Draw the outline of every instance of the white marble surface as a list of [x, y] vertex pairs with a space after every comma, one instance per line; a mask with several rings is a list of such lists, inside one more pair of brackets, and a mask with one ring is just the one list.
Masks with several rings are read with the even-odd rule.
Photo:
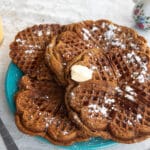
[[[43, 23], [47, 22], [52, 23], [69, 23], [86, 19], [95, 19], [106, 18], [111, 20], [119, 24], [128, 26], [134, 28], [134, 22], [132, 18], [132, 14], [134, 3], [130, 0], [70, 0], [41, 0], [43, 1], [37, 0], [0, 0], [0, 15], [3, 17], [4, 31], [5, 36], [3, 44], [0, 47], [0, 107], [0, 116], [4, 122], [8, 129], [10, 133], [13, 137], [20, 150], [56, 150], [60, 149], [56, 146], [51, 145], [40, 141], [35, 138], [25, 135], [18, 131], [15, 125], [14, 121], [14, 117], [11, 113], [7, 105], [5, 96], [4, 85], [5, 76], [8, 65], [10, 63], [9, 52], [9, 44], [13, 39], [17, 32], [25, 27], [35, 24]], [[143, 142], [135, 144], [128, 145], [122, 144], [118, 144], [118, 145], [107, 149], [112, 150], [150, 150], [150, 139]], [[150, 44], [150, 32], [146, 32], [138, 30], [138, 32], [144, 36]], [[5, 148], [2, 140], [0, 136], [0, 150], [5, 150]]]

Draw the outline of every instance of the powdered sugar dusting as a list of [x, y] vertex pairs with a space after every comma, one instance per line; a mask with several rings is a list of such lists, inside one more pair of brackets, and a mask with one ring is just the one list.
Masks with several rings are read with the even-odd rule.
[[47, 129], [51, 123], [52, 125], [52, 123], [55, 118], [54, 117], [50, 118], [47, 118], [46, 116], [45, 120], [46, 124], [45, 125]]
[[119, 31], [120, 33], [121, 29], [120, 26], [119, 28], [118, 26], [117, 31]]
[[132, 126], [133, 125], [131, 121], [129, 119], [127, 122], [129, 126]]
[[102, 35], [100, 35], [99, 38], [100, 41], [102, 39]]
[[104, 71], [109, 72], [110, 70], [108, 66], [103, 66]]
[[65, 63], [61, 63], [65, 66], [68, 64], [64, 62]]
[[37, 35], [38, 33], [38, 36], [42, 36], [43, 35], [42, 31], [38, 31]]
[[103, 28], [105, 28], [106, 24], [104, 21], [101, 26]]
[[125, 88], [125, 91], [134, 96], [138, 96], [137, 95], [132, 87], [131, 87], [127, 85]]
[[48, 95], [44, 95], [44, 99], [49, 99], [49, 96]]
[[112, 41], [111, 45], [112, 44], [113, 46], [122, 47], [120, 48], [124, 49], [127, 47], [125, 45], [120, 42], [121, 41], [115, 40], [117, 41]]
[[108, 27], [110, 30], [116, 30], [117, 28], [115, 25], [111, 24], [109, 24]]
[[122, 93], [123, 92], [120, 87], [117, 86], [115, 89], [118, 93]]
[[137, 114], [136, 118], [138, 122], [139, 121], [142, 119], [142, 115], [141, 114]]
[[109, 30], [105, 32], [104, 35], [105, 39], [110, 40], [114, 37], [114, 33], [113, 30]]
[[[116, 38], [115, 30], [116, 31], [121, 31], [119, 30], [121, 29], [116, 26], [112, 24], [108, 24], [110, 25], [107, 25], [108, 29], [104, 34], [104, 39], [108, 41], [106, 44], [107, 46], [111, 45], [114, 46], [122, 48], [120, 49], [125, 49], [126, 47], [125, 43], [121, 42], [123, 41], [118, 38]], [[103, 25], [102, 23], [102, 28], [107, 26], [106, 25], [106, 24]], [[101, 40], [101, 38], [98, 39]], [[106, 46], [105, 48], [107, 48]]]
[[140, 83], [144, 83], [145, 82], [145, 78], [143, 74], [141, 74], [136, 78], [138, 79]]
[[18, 43], [22, 44], [22, 45], [26, 43], [26, 40], [23, 40], [19, 38], [18, 37], [15, 41]]
[[135, 102], [134, 96], [127, 94], [125, 94], [125, 98], [126, 98], [131, 101], [134, 102]]
[[93, 70], [97, 70], [97, 66], [92, 65], [91, 68]]
[[66, 135], [70, 132], [67, 131], [63, 131], [63, 135]]
[[45, 126], [47, 129], [49, 127], [49, 123], [46, 123]]
[[140, 56], [139, 56], [134, 52], [133, 51], [129, 53], [126, 55], [128, 56], [124, 56], [127, 58], [127, 63], [134, 63], [138, 62], [139, 66], [140, 64], [141, 72], [133, 72], [131, 76], [132, 78], [137, 79], [138, 79], [139, 83], [144, 83], [145, 81], [145, 74], [146, 74], [148, 69], [147, 68], [147, 62], [143, 62]]
[[99, 28], [95, 26], [93, 26], [92, 29], [93, 32], [98, 30]]
[[[124, 96], [125, 98], [131, 101], [135, 102], [135, 98], [133, 97], [137, 96], [137, 95], [134, 90], [135, 89], [133, 89], [129, 86], [127, 85], [125, 88], [126, 93], [127, 92]], [[120, 87], [116, 87], [115, 89], [118, 94], [123, 96], [124, 92]]]
[[103, 106], [101, 107], [99, 107], [99, 111], [105, 116], [107, 116], [107, 108]]
[[50, 33], [50, 30], [47, 30], [46, 35], [50, 35], [51, 31]]
[[84, 28], [82, 28], [83, 34], [83, 39], [85, 40], [89, 40], [89, 37], [91, 37], [91, 34], [88, 29]]
[[115, 102], [115, 99], [108, 98], [106, 95], [104, 98], [105, 103], [107, 104], [111, 104]]
[[115, 30], [118, 28], [112, 24], [109, 24], [108, 27], [108, 31], [107, 31], [104, 33], [105, 39], [109, 40], [113, 40], [111, 39], [115, 37], [114, 29]]
[[136, 49], [134, 50], [139, 50], [139, 47], [135, 44], [134, 43], [130, 43], [131, 48]]
[[48, 46], [48, 48], [52, 48], [53, 46], [53, 44], [51, 42]]
[[17, 40], [16, 38], [16, 42], [22, 42], [22, 40], [18, 38]]
[[70, 94], [73, 99], [75, 97], [75, 93], [73, 92], [70, 93]]
[[89, 52], [88, 55], [91, 56], [92, 56], [92, 53]]
[[37, 44], [33, 45], [28, 45], [29, 48], [41, 48], [41, 46]]
[[35, 51], [33, 50], [25, 50], [25, 53], [27, 54], [31, 54]]
[[98, 113], [99, 112], [103, 114], [103, 116], [107, 117], [107, 108], [105, 106], [101, 106], [101, 107], [95, 104], [91, 104], [87, 107], [89, 108], [89, 112], [93, 112]]

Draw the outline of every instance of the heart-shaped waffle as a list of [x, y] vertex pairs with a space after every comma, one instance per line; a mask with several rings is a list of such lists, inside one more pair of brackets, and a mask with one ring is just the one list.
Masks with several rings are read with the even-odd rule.
[[59, 32], [60, 28], [60, 26], [56, 24], [48, 25], [50, 24], [44, 24], [42, 25], [35, 25], [19, 32], [16, 36], [14, 41], [10, 44], [10, 49], [11, 49], [10, 53], [10, 57], [11, 57], [13, 62], [25, 73], [29, 75], [31, 77], [35, 77], [40, 80], [51, 80], [52, 78], [50, 71], [50, 70], [46, 65], [44, 60], [45, 56], [44, 57], [46, 47], [48, 43], [52, 36], [57, 34]]
[[16, 109], [17, 109], [15, 117], [16, 119], [16, 124], [19, 129], [23, 132], [27, 134], [37, 136], [41, 136], [47, 139], [51, 142], [55, 144], [62, 145], [69, 145], [75, 142], [79, 141], [83, 141], [88, 139], [88, 136], [84, 136], [87, 135], [75, 125], [68, 117], [67, 111], [63, 101], [64, 93], [64, 89], [58, 86], [55, 82], [51, 81], [40, 81], [33, 79], [29, 78], [29, 76], [25, 75], [27, 76], [23, 76], [20, 82], [20, 89], [16, 95], [15, 97]]
[[[93, 50], [84, 53], [77, 57], [72, 64], [68, 65], [67, 71], [69, 80], [69, 86], [67, 87], [66, 98], [66, 105], [69, 112], [72, 117], [78, 125], [85, 129], [86, 132], [93, 136], [98, 136], [120, 142], [125, 143], [131, 143], [140, 141], [145, 139], [150, 136], [150, 109], [149, 105], [150, 99], [150, 60], [149, 56], [145, 53], [139, 51], [131, 50], [121, 50], [116, 48], [109, 51], [107, 55], [102, 53], [101, 50]], [[94, 66], [93, 74], [92, 75], [92, 79], [84, 82], [78, 82], [71, 80], [70, 70], [73, 65], [80, 65], [85, 66], [92, 69], [91, 65]]]
[[147, 48], [146, 50], [147, 44], [147, 43], [145, 39], [137, 34], [134, 30], [123, 26], [120, 26], [109, 21], [105, 20], [100, 20], [96, 21], [86, 21], [69, 25], [64, 26], [61, 33], [58, 35], [54, 36], [50, 42], [49, 46], [47, 48], [46, 55], [46, 59], [50, 67], [53, 71], [57, 77], [58, 81], [62, 84], [67, 84], [65, 78], [64, 79], [65, 73], [65, 69], [68, 64], [71, 61], [77, 56], [81, 54], [81, 53], [89, 50], [93, 48], [101, 48], [104, 53], [108, 53], [111, 49], [116, 48], [118, 48], [122, 50], [128, 49], [129, 50], [142, 51], [148, 53], [149, 53]]

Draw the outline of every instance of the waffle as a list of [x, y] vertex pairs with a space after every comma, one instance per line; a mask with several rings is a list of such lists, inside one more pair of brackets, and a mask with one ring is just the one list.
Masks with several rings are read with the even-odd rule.
[[[130, 50], [126, 50], [122, 51], [121, 49], [115, 48], [109, 51], [109, 53], [105, 54], [101, 53], [101, 50], [91, 50], [89, 56], [89, 52], [86, 52], [77, 57], [75, 62], [71, 65], [83, 65], [89, 67], [94, 65], [95, 70], [93, 71], [93, 75], [91, 80], [84, 82], [79, 83], [71, 80], [69, 80], [69, 85], [67, 88], [66, 96], [65, 100], [68, 111], [76, 124], [81, 127], [92, 136], [99, 136], [106, 139], [112, 139], [112, 140], [124, 143], [131, 143], [138, 142], [150, 137], [150, 107], [149, 103], [150, 97], [150, 58], [147, 54], [140, 51]], [[70, 74], [68, 70], [68, 78], [70, 78]]]
[[80, 55], [75, 58], [74, 60], [69, 63], [68, 64], [65, 71], [65, 79], [69, 85], [72, 84], [73, 80], [70, 79], [71, 73], [70, 71], [72, 66], [75, 65], [80, 65], [85, 66], [91, 70], [93, 71], [92, 80], [101, 82], [102, 81], [106, 81], [107, 84], [111, 84], [115, 86], [117, 83], [118, 77], [114, 69], [108, 59], [107, 55], [103, 53], [104, 52], [100, 49], [93, 49], [84, 52]]
[[52, 36], [58, 33], [60, 29], [60, 26], [56, 24], [48, 25], [50, 24], [44, 24], [42, 25], [35, 25], [19, 32], [16, 36], [14, 41], [10, 44], [10, 50], [11, 48], [10, 55], [10, 56], [12, 60], [24, 73], [29, 75], [30, 77], [34, 77], [38, 79], [39, 80], [51, 80], [52, 78], [52, 76], [50, 70], [46, 65], [44, 59], [44, 55], [46, 47], [48, 43]]
[[74, 58], [82, 53], [91, 49], [100, 48], [104, 53], [108, 53], [111, 49], [115, 48], [119, 48], [122, 50], [128, 49], [129, 50], [142, 51], [146, 53], [149, 53], [148, 49], [146, 49], [147, 45], [147, 43], [145, 39], [141, 36], [137, 34], [134, 30], [123, 26], [120, 26], [111, 22], [107, 20], [100, 20], [96, 21], [86, 21], [78, 23], [67, 25], [62, 27], [62, 32], [58, 35], [54, 36], [50, 42], [49, 46], [47, 47], [46, 54], [46, 59], [50, 67], [53, 71], [57, 77], [58, 81], [62, 84], [66, 85], [67, 84], [65, 78], [64, 79], [65, 73], [65, 69], [66, 67]]
[[51, 81], [39, 81], [35, 79], [31, 79], [30, 77], [26, 75], [27, 76], [23, 76], [20, 82], [19, 86], [19, 90], [16, 95], [15, 97], [16, 109], [17, 109], [15, 117], [17, 127], [23, 132], [30, 135], [37, 136], [41, 136], [45, 138], [51, 142], [58, 145], [69, 145], [75, 142], [80, 141], [84, 141], [88, 139], [88, 136], [84, 136], [87, 135], [79, 129], [75, 124], [71, 122], [67, 115], [67, 113], [63, 100], [64, 94], [64, 90], [58, 86], [55, 82]]
[[[150, 137], [150, 87], [150, 50], [145, 39], [130, 28], [118, 25], [106, 20], [100, 20], [94, 21], [89, 20], [62, 26], [56, 24], [48, 25], [48, 24], [30, 27], [18, 33], [10, 46], [10, 56], [15, 64], [26, 74], [20, 81], [19, 86], [19, 90], [15, 96], [16, 109], [17, 109], [15, 117], [17, 127], [23, 132], [30, 135], [43, 137], [55, 144], [60, 145], [69, 145], [75, 142], [88, 140], [91, 137], [101, 137], [105, 139], [111, 139], [118, 142], [127, 143], [131, 143], [138, 142]], [[92, 78], [86, 81], [77, 82], [72, 79], [71, 74], [71, 69], [75, 64], [89, 69], [92, 74]], [[58, 84], [53, 80], [55, 78]], [[65, 88], [60, 87], [65, 85]]]
[[66, 85], [66, 82], [64, 78], [65, 74], [64, 68], [67, 66], [68, 62], [70, 62], [74, 57], [79, 55], [83, 51], [86, 49], [87, 51], [89, 48], [93, 48], [92, 42], [90, 41], [85, 41], [81, 40], [77, 33], [69, 31], [65, 31], [67, 32], [62, 32], [62, 33], [53, 37], [50, 44], [48, 46], [46, 52], [46, 60], [51, 69], [55, 74], [57, 78], [58, 83], [63, 84], [61, 85]]

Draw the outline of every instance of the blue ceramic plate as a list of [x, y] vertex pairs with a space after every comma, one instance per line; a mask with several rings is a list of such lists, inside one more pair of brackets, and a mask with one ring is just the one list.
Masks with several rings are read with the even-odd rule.
[[[8, 68], [5, 80], [5, 91], [8, 104], [10, 109], [12, 113], [15, 113], [16, 110], [14, 102], [14, 95], [15, 93], [18, 89], [18, 82], [23, 75], [23, 73], [21, 71], [15, 64], [11, 63], [10, 64]], [[58, 146], [64, 149], [75, 150], [93, 150], [102, 149], [107, 147], [111, 147], [111, 146], [116, 144], [116, 143], [110, 140], [104, 140], [100, 138], [93, 138], [86, 142], [82, 142], [74, 144], [70, 146], [65, 147], [63, 146]], [[41, 140], [46, 142], [48, 141], [43, 138], [38, 138]]]

